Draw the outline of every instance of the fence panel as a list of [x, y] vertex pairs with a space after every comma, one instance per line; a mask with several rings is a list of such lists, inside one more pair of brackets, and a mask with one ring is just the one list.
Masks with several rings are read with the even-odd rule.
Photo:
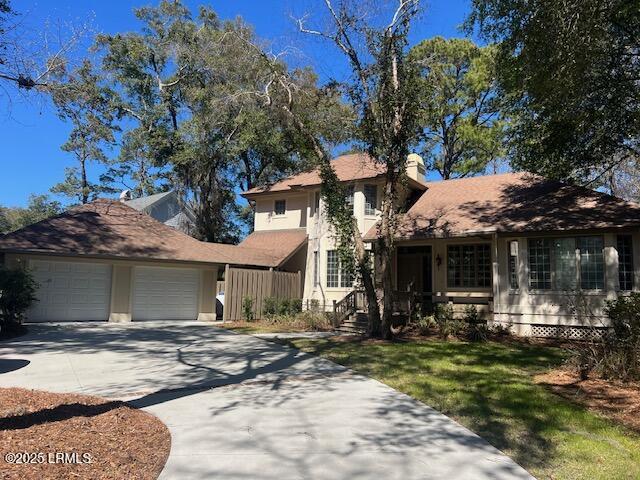
[[254, 315], [257, 320], [261, 318], [265, 298], [270, 297], [285, 299], [302, 298], [301, 273], [284, 272], [235, 268], [226, 267], [225, 272], [225, 281], [217, 284], [217, 291], [224, 290], [225, 296], [223, 315], [223, 321], [243, 320], [242, 304], [243, 298], [248, 297], [253, 298], [253, 305]]

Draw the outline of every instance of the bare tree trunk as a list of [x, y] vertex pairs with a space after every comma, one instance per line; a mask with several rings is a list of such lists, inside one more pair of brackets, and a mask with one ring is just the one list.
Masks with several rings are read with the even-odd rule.
[[85, 158], [80, 160], [81, 170], [81, 203], [84, 204], [88, 203], [89, 191], [87, 179], [86, 166], [86, 162]]

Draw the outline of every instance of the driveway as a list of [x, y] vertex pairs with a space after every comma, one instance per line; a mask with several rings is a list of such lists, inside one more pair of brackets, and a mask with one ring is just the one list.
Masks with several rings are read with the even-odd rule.
[[14, 386], [62, 392], [77, 392], [127, 400], [159, 417], [171, 431], [172, 447], [162, 478], [175, 479], [219, 478], [224, 479], [470, 479], [514, 479], [531, 478], [523, 469], [473, 433], [438, 412], [374, 380], [359, 376], [336, 364], [251, 336], [237, 334], [197, 322], [169, 323], [54, 325], [31, 325], [29, 335], [0, 344], [0, 387]]

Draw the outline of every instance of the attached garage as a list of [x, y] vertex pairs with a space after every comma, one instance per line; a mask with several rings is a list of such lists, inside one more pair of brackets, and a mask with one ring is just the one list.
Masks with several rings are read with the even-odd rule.
[[196, 320], [198, 316], [198, 298], [200, 271], [195, 269], [160, 267], [152, 267], [136, 266], [134, 270], [132, 320]]
[[201, 242], [150, 217], [118, 201], [95, 200], [6, 235], [0, 235], [0, 263], [12, 268], [29, 268], [40, 285], [37, 295], [39, 300], [28, 313], [27, 320], [34, 322], [55, 321], [94, 321], [127, 322], [138, 320], [159, 320], [176, 321], [193, 320], [216, 321], [216, 284], [220, 267], [227, 265], [248, 265], [266, 268], [280, 265], [271, 254], [255, 248]]
[[103, 321], [108, 320], [110, 311], [111, 285], [111, 265], [105, 264], [79, 262], [33, 260], [29, 264], [35, 280], [39, 286], [36, 296], [38, 300], [28, 313], [28, 319], [33, 322], [54, 321]]

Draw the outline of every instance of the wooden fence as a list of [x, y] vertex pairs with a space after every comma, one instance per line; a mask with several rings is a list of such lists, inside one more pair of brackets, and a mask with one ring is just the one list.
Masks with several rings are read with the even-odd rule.
[[256, 319], [262, 318], [264, 298], [275, 297], [281, 299], [298, 299], [302, 297], [301, 271], [296, 273], [267, 270], [257, 270], [226, 267], [224, 282], [217, 282], [217, 294], [223, 289], [224, 295], [223, 321], [243, 320], [242, 304], [243, 298], [248, 297], [252, 298], [254, 315]]

